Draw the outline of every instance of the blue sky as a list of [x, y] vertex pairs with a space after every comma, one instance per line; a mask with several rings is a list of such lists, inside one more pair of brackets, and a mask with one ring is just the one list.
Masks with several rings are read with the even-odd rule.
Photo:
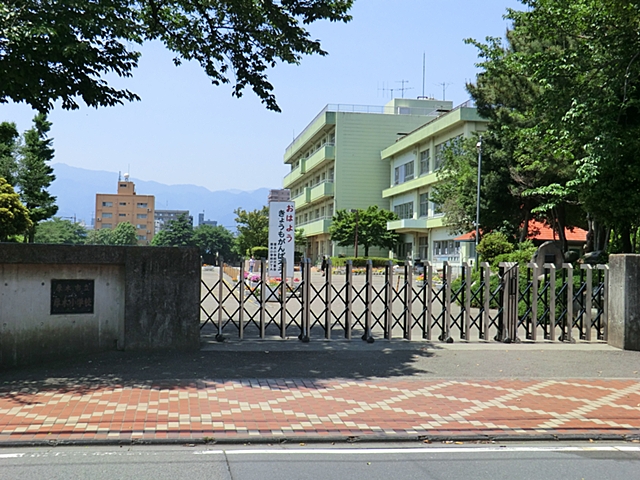
[[[313, 37], [321, 40], [328, 57], [305, 57], [300, 66], [279, 65], [269, 73], [282, 113], [268, 112], [251, 90], [239, 99], [231, 97], [231, 86], [214, 87], [197, 64], [173, 65], [170, 54], [159, 44], [145, 44], [141, 61], [132, 79], [114, 79], [113, 83], [136, 92], [143, 100], [116, 107], [95, 109], [83, 106], [78, 111], [64, 111], [58, 105], [50, 115], [56, 157], [54, 161], [92, 170], [130, 171], [132, 177], [169, 184], [196, 184], [213, 190], [279, 188], [288, 169], [282, 162], [284, 150], [291, 141], [326, 104], [384, 105], [390, 98], [389, 88], [395, 89], [394, 96], [400, 97], [400, 80], [406, 80], [404, 97], [415, 97], [423, 94], [423, 52], [426, 56], [425, 94], [442, 99], [442, 82], [447, 83], [446, 99], [458, 104], [469, 99], [463, 84], [476, 76], [476, 48], [463, 43], [463, 38], [483, 39], [487, 36], [503, 36], [508, 24], [503, 18], [507, 8], [522, 8], [517, 0], [356, 0], [352, 11], [353, 19], [348, 25], [324, 22], [310, 26]], [[29, 128], [33, 113], [26, 105], [4, 104], [0, 106], [0, 121], [15, 121], [21, 131]]]

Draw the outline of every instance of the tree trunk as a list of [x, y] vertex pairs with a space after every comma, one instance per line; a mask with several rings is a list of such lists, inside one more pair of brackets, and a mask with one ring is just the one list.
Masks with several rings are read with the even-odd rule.
[[528, 236], [528, 230], [530, 219], [530, 212], [527, 208], [527, 210], [525, 213], [525, 218], [520, 232], [519, 243], [522, 243], [527, 240]]
[[364, 256], [367, 257], [369, 256], [369, 245], [364, 245], [364, 249], [365, 253]]
[[558, 235], [561, 245], [561, 249], [564, 254], [568, 251], [568, 243], [566, 238], [565, 225], [564, 219], [562, 214], [556, 209], [554, 209], [555, 223], [555, 227], [558, 233]]
[[631, 225], [628, 223], [626, 223], [620, 227], [620, 232], [622, 244], [622, 253], [633, 253], [633, 249], [631, 241]]

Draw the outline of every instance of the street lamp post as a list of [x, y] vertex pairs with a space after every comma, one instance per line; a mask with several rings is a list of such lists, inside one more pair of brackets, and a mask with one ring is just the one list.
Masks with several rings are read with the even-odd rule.
[[480, 134], [479, 140], [476, 145], [478, 153], [477, 183], [476, 213], [475, 228], [475, 261], [476, 269], [479, 269], [478, 260], [479, 229], [480, 211], [480, 196], [481, 180], [482, 158], [482, 137]]

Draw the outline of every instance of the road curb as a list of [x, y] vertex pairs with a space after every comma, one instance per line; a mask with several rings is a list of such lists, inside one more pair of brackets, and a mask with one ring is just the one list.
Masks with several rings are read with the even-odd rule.
[[417, 436], [403, 435], [320, 436], [311, 436], [243, 437], [214, 438], [210, 437], [159, 439], [95, 439], [24, 441], [6, 441], [0, 442], [0, 448], [85, 446], [128, 446], [137, 445], [141, 446], [176, 445], [191, 446], [210, 445], [247, 445], [316, 444], [341, 443], [346, 444], [365, 443], [496, 443], [555, 442], [595, 442], [599, 441], [640, 442], [640, 435], [607, 434], [603, 433], [594, 435], [582, 434], [551, 434], [517, 435], [424, 435]]

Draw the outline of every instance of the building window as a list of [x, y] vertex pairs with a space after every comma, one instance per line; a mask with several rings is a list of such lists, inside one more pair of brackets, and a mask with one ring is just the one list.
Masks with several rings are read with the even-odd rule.
[[434, 170], [437, 170], [442, 167], [445, 159], [445, 150], [450, 148], [453, 155], [460, 155], [462, 152], [462, 134], [451, 139], [439, 144], [435, 148], [435, 161]]
[[426, 260], [428, 255], [428, 237], [419, 237], [418, 241], [419, 251], [419, 255], [420, 259]]
[[119, 213], [119, 217], [125, 217], [128, 215], [125, 213]]
[[112, 218], [113, 214], [111, 213], [106, 213], [106, 212], [102, 214], [102, 218]]
[[138, 235], [137, 238], [139, 240], [146, 240], [147, 238], [147, 236], [145, 235]]
[[410, 161], [402, 165], [395, 167], [394, 176], [394, 184], [396, 185], [401, 184], [414, 178], [414, 162]]
[[433, 216], [442, 215], [443, 215], [442, 209], [441, 205], [434, 202], [430, 202], [431, 206], [432, 214]]
[[428, 216], [429, 208], [429, 195], [428, 193], [424, 193], [419, 195], [419, 216], [422, 217], [426, 217]]
[[101, 228], [104, 229], [108, 229], [112, 228], [112, 224], [110, 223], [103, 223]]
[[147, 208], [148, 204], [146, 203], [137, 203], [137, 208]]
[[147, 214], [137, 214], [137, 218], [140, 219], [145, 219], [147, 218]]
[[405, 182], [413, 179], [414, 177], [414, 162], [412, 161], [407, 163], [404, 166], [404, 180]]
[[428, 149], [421, 152], [420, 153], [420, 175], [424, 175], [430, 173], [430, 153], [429, 149]]
[[127, 186], [127, 184], [125, 183], [121, 183], [120, 186], [122, 188], [126, 188]]
[[113, 206], [113, 202], [102, 202], [102, 206], [105, 207], [111, 207]]
[[147, 225], [145, 224], [137, 224], [136, 227], [138, 229], [146, 229], [147, 227]]
[[125, 206], [128, 204], [125, 202], [119, 202], [119, 206]]
[[460, 242], [451, 240], [446, 240], [442, 241], [435, 241], [433, 244], [433, 256], [459, 256], [460, 252]]
[[394, 206], [394, 213], [401, 219], [409, 219], [413, 218], [413, 209], [414, 205], [412, 201]]

